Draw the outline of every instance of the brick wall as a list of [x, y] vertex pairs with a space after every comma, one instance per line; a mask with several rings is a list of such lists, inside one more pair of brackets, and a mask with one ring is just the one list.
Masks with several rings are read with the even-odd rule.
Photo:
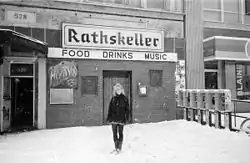
[[[90, 95], [81, 96], [81, 88], [80, 84], [78, 88], [74, 92], [74, 104], [70, 105], [47, 105], [47, 128], [53, 128], [74, 126], [89, 125], [101, 125], [103, 121], [102, 116], [103, 118], [103, 81], [102, 70], [113, 70], [132, 71], [132, 95], [133, 120], [137, 119], [139, 123], [140, 122], [153, 122], [165, 120], [173, 120], [175, 117], [175, 78], [174, 74], [175, 68], [175, 63], [144, 62], [114, 61], [100, 61], [86, 60], [88, 61], [81, 60], [77, 60], [79, 71], [79, 84], [82, 76], [86, 76], [91, 75], [98, 76], [98, 96]], [[163, 70], [163, 83], [162, 87], [149, 87], [149, 69]], [[137, 81], [141, 81], [148, 86], [148, 93], [149, 93], [147, 97], [139, 97], [137, 93]], [[49, 98], [49, 90], [47, 96]]]

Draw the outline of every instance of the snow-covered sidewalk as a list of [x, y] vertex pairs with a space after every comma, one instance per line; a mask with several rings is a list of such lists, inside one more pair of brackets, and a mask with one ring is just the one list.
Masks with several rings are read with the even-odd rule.
[[125, 137], [123, 148], [123, 152], [118, 155], [110, 154], [113, 149], [112, 135], [110, 126], [92, 127], [79, 127], [59, 129], [38, 131], [29, 132], [16, 135], [10, 135], [6, 137], [0, 137], [0, 163], [119, 163], [179, 163], [250, 163], [250, 138], [244, 134], [211, 128], [194, 122], [189, 122], [182, 120], [177, 121], [167, 121], [159, 123], [141, 124], [134, 124], [126, 127], [124, 131]]

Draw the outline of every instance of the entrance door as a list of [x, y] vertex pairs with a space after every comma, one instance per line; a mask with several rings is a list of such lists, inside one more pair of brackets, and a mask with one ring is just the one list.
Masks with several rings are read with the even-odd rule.
[[20, 78], [16, 77], [11, 79], [11, 99], [12, 97], [11, 104], [11, 126], [12, 130], [21, 130], [25, 128], [31, 128], [33, 125], [33, 106], [34, 102], [33, 95], [33, 78]]
[[119, 83], [124, 87], [125, 95], [128, 97], [130, 105], [130, 122], [132, 118], [132, 109], [131, 105], [132, 97], [132, 82], [131, 78], [132, 76], [132, 72], [130, 71], [103, 71], [103, 107], [103, 123], [106, 124], [106, 119], [107, 117], [109, 104], [112, 97], [113, 86], [117, 83]]

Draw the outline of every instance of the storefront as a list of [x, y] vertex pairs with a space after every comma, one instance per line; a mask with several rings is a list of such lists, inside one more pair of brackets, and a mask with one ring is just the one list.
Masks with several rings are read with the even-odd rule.
[[[248, 38], [227, 37], [221, 36], [214, 36], [216, 37], [211, 37], [204, 40], [204, 54], [205, 66], [207, 74], [210, 74], [210, 78], [207, 81], [208, 89], [210, 84], [216, 85], [216, 88], [223, 89], [230, 89], [232, 92], [232, 98], [242, 100], [250, 100], [250, 84], [249, 86], [250, 80], [250, 39]], [[237, 103], [237, 112], [243, 113], [250, 112], [250, 105], [247, 103]], [[214, 80], [216, 82], [210, 82]], [[211, 75], [212, 73], [216, 75]]]
[[132, 28], [124, 28], [101, 26], [73, 24], [62, 23], [62, 48], [49, 48], [47, 66], [47, 103], [46, 120], [47, 128], [53, 128], [75, 126], [102, 125], [106, 124], [106, 118], [109, 104], [112, 94], [112, 86], [118, 82], [124, 86], [126, 95], [129, 99], [131, 113], [130, 118], [131, 122], [153, 122], [167, 120], [171, 120], [175, 118], [175, 74], [177, 58], [177, 53], [164, 53], [164, 32], [159, 30], [140, 29]]
[[7, 29], [0, 29], [0, 53], [1, 53], [0, 78], [0, 132], [12, 131], [36, 128], [45, 128], [45, 117], [46, 103], [45, 99], [46, 95], [44, 81], [43, 82], [46, 73], [45, 68], [46, 59], [48, 48], [46, 44], [40, 41], [27, 36], [17, 32]]

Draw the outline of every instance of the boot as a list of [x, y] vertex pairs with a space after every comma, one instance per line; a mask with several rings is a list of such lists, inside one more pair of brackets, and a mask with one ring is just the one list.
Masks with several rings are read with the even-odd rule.
[[117, 151], [119, 148], [119, 141], [117, 139], [115, 142], [115, 150]]
[[119, 140], [118, 143], [118, 148], [120, 152], [122, 149], [122, 143], [124, 142]]

